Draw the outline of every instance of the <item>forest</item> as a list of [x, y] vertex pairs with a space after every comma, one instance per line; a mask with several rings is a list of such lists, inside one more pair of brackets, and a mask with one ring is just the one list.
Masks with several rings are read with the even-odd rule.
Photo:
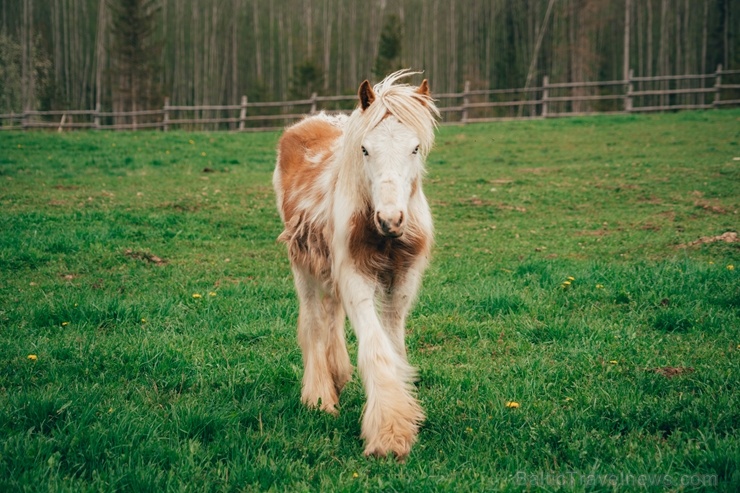
[[376, 81], [395, 68], [408, 67], [423, 70], [435, 93], [459, 91], [468, 80], [473, 88], [522, 88], [548, 75], [551, 81], [623, 80], [628, 69], [641, 76], [713, 72], [720, 63], [727, 69], [740, 68], [740, 1], [734, 0], [227, 0], [0, 0], [0, 113], [42, 110], [103, 108], [124, 111], [161, 106], [165, 96], [175, 105], [212, 104], [237, 104], [243, 94], [253, 101], [272, 101], [302, 98], [315, 92], [320, 95], [351, 94], [364, 78]]

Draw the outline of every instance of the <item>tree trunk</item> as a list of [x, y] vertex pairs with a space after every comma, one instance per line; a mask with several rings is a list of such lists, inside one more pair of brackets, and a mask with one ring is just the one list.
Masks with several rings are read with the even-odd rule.
[[625, 14], [624, 37], [623, 60], [623, 80], [627, 81], [629, 77], [630, 61], [630, 38], [631, 16], [631, 0], [625, 0]]

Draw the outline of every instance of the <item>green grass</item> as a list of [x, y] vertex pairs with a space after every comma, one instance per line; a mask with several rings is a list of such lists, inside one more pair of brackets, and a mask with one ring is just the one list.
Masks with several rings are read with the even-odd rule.
[[295, 338], [297, 306], [285, 248], [274, 241], [281, 230], [270, 182], [277, 134], [99, 133], [1, 133], [0, 142], [0, 491], [202, 491], [301, 490], [476, 491], [536, 489], [585, 491], [641, 490], [734, 491], [740, 490], [740, 252], [739, 243], [715, 242], [685, 247], [694, 240], [738, 230], [740, 201], [740, 111], [727, 111], [646, 116], [615, 116], [440, 128], [425, 188], [434, 212], [437, 230], [434, 257], [407, 328], [410, 359], [420, 370], [418, 393], [428, 417], [407, 463], [363, 458], [359, 433], [363, 394], [357, 375], [344, 391], [338, 419], [300, 406], [301, 357]]

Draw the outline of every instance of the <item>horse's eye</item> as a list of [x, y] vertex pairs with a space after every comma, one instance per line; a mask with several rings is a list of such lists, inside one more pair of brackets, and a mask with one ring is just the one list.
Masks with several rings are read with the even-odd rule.
[[419, 146], [417, 145], [412, 153], [413, 154], [417, 154], [419, 150]]
[[363, 145], [362, 148], [362, 152], [364, 156], [369, 156], [369, 154], [365, 147]]

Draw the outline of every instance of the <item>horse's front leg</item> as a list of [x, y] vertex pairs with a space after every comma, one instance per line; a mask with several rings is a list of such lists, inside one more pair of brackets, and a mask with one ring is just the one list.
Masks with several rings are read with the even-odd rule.
[[293, 271], [296, 288], [300, 302], [298, 324], [298, 339], [302, 352], [304, 368], [301, 397], [302, 402], [310, 408], [318, 408], [332, 414], [338, 414], [336, 408], [342, 388], [351, 377], [352, 368], [347, 352], [344, 335], [344, 314], [340, 304], [329, 294], [322, 292], [317, 282], [309, 275], [294, 266]]
[[421, 283], [424, 259], [418, 261], [419, 265], [412, 268], [403, 276], [391, 290], [383, 293], [381, 308], [381, 322], [399, 354], [405, 359], [406, 355], [405, 336], [405, 327], [406, 317], [415, 299]]
[[375, 306], [375, 285], [353, 270], [346, 267], [339, 272], [338, 277], [341, 299], [358, 339], [358, 366], [366, 393], [367, 400], [362, 421], [362, 437], [365, 441], [365, 455], [384, 456], [392, 452], [399, 460], [406, 457], [416, 439], [419, 427], [424, 418], [423, 412], [413, 393], [414, 369], [409, 366], [404, 355], [400, 354], [396, 347], [397, 343], [384, 328]]

